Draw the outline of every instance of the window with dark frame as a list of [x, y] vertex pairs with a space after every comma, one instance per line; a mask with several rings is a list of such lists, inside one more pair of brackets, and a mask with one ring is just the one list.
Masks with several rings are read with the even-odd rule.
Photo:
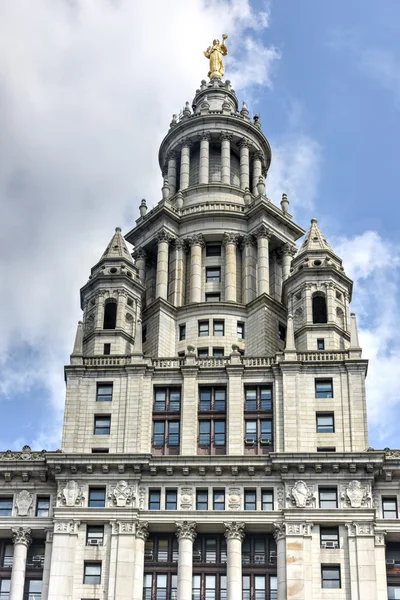
[[220, 302], [221, 298], [220, 293], [210, 292], [212, 293], [206, 293], [205, 296], [205, 301], [208, 302]]
[[215, 387], [203, 386], [199, 386], [199, 402], [198, 407], [199, 425], [198, 454], [224, 454], [226, 443], [226, 387], [221, 386]]
[[[180, 420], [171, 420], [153, 420], [153, 441], [152, 445], [154, 449], [161, 448], [167, 451], [168, 448], [172, 448], [179, 449], [180, 441]], [[177, 455], [177, 452], [173, 453]]]
[[168, 412], [179, 413], [181, 409], [181, 388], [177, 387], [154, 387], [154, 401], [153, 412]]
[[247, 412], [268, 411], [272, 410], [272, 386], [268, 385], [264, 385], [260, 386], [245, 386], [245, 411]]
[[317, 433], [334, 433], [335, 429], [334, 422], [334, 413], [320, 412], [316, 412], [316, 429]]
[[165, 509], [168, 510], [177, 510], [177, 489], [167, 489], [165, 495]]
[[280, 323], [278, 326], [278, 336], [279, 340], [284, 341], [286, 340], [286, 326]]
[[224, 336], [225, 334], [225, 321], [223, 320], [213, 320], [213, 335], [216, 336]]
[[199, 386], [199, 411], [202, 412], [216, 411], [221, 412], [226, 412], [226, 387], [219, 386], [217, 387]]
[[206, 283], [219, 282], [221, 281], [221, 268], [219, 267], [206, 267]]
[[320, 526], [320, 547], [327, 549], [339, 549], [339, 527], [328, 527]]
[[336, 452], [336, 447], [317, 447], [317, 452]]
[[217, 347], [213, 347], [213, 357], [224, 357], [224, 348]]
[[208, 489], [196, 489], [196, 510], [208, 510]]
[[85, 561], [84, 566], [84, 575], [83, 584], [101, 584], [101, 562], [89, 562]]
[[317, 349], [320, 350], [325, 350], [325, 340], [321, 338], [319, 339], [317, 339]]
[[0, 497], [0, 517], [3, 516], [12, 516], [13, 500], [13, 496], [3, 496], [5, 497]]
[[315, 379], [315, 394], [316, 398], [333, 398], [333, 384], [332, 379]]
[[179, 341], [185, 340], [186, 336], [186, 324], [183, 324], [179, 325]]
[[221, 245], [219, 244], [207, 244], [206, 247], [206, 256], [208, 257], [217, 256], [221, 256]]
[[396, 497], [382, 497], [382, 514], [384, 519], [398, 519], [398, 506]]
[[337, 589], [341, 588], [341, 582], [340, 565], [321, 565], [321, 588], [327, 588], [331, 589], [333, 588]]
[[337, 487], [319, 487], [319, 507], [322, 508], [327, 509], [338, 508], [338, 502]]
[[89, 487], [89, 493], [88, 506], [93, 507], [100, 508], [105, 507], [106, 493], [106, 487]]
[[277, 600], [277, 575], [266, 575], [253, 573], [251, 574], [242, 574], [242, 600], [267, 600]]
[[[7, 569], [11, 569], [13, 565], [14, 553], [14, 545], [12, 540], [2, 539], [0, 543], [0, 562], [1, 568]], [[0, 581], [2, 576], [0, 574]]]
[[213, 489], [213, 510], [225, 510], [225, 490], [223, 489]]
[[254, 489], [245, 489], [244, 492], [244, 510], [256, 510], [256, 490]]
[[180, 422], [179, 415], [181, 408], [181, 388], [177, 387], [154, 387], [153, 422], [153, 433], [152, 446], [155, 454], [171, 455], [175, 455], [179, 454], [180, 438]]
[[198, 336], [200, 337], [205, 336], [209, 336], [209, 321], [207, 320], [200, 320], [202, 321], [198, 321]]
[[105, 454], [109, 453], [109, 449], [107, 448], [92, 448], [91, 452], [94, 454]]
[[111, 353], [111, 345], [110, 343], [106, 343], [104, 344], [103, 353], [105, 355], [110, 355]]
[[117, 305], [116, 301], [112, 300], [107, 300], [104, 309], [104, 314], [103, 329], [108, 330], [117, 328], [116, 327]]
[[274, 495], [273, 490], [272, 490], [265, 489], [261, 490], [261, 510], [266, 511], [273, 511], [274, 509]]
[[113, 384], [111, 383], [97, 383], [96, 390], [96, 401], [112, 401], [113, 389]]
[[150, 489], [149, 492], [149, 510], [160, 510], [161, 500], [161, 490], [159, 489]]
[[207, 348], [198, 348], [198, 357], [201, 358], [208, 358], [209, 356], [209, 349]]
[[49, 516], [50, 508], [50, 496], [39, 496], [37, 497], [36, 506], [36, 516], [41, 517], [47, 517]]
[[94, 435], [110, 435], [111, 419], [111, 415], [94, 415]]
[[4, 600], [8, 600], [9, 598], [10, 591], [11, 587], [11, 578], [6, 578], [0, 577], [0, 598], [4, 598]]
[[325, 295], [321, 292], [315, 292], [312, 297], [312, 315], [314, 324], [327, 323], [327, 310], [326, 299]]
[[144, 325], [142, 329], [142, 343], [145, 343], [147, 340], [147, 325]]
[[86, 532], [86, 546], [102, 546], [104, 542], [104, 525], [87, 525]]
[[144, 559], [145, 569], [149, 563], [157, 564], [162, 562], [162, 568], [166, 570], [172, 569], [170, 570], [175, 573], [178, 565], [167, 565], [166, 563], [178, 563], [178, 540], [174, 534], [165, 534], [161, 533], [159, 534], [151, 533], [145, 543]]
[[[168, 572], [156, 573], [157, 572], [144, 573], [143, 586], [143, 600], [160, 600], [175, 599], [177, 596], [177, 574], [168, 570]], [[176, 564], [173, 568], [176, 571]]]
[[244, 322], [238, 321], [237, 324], [237, 338], [243, 340], [245, 337], [245, 326]]

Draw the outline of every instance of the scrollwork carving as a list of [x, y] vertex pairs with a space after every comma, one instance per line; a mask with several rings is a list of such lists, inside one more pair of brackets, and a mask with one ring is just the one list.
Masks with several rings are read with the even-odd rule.
[[141, 539], [145, 541], [147, 540], [149, 534], [148, 527], [148, 522], [138, 522], [136, 525], [136, 537]]
[[189, 539], [193, 542], [195, 539], [197, 534], [196, 531], [196, 523], [188, 521], [184, 521], [175, 523], [176, 529], [176, 535], [178, 540], [185, 539]]
[[30, 446], [25, 445], [21, 452], [17, 452], [9, 450], [0, 453], [0, 460], [11, 460], [22, 461], [41, 460], [45, 460], [46, 450], [43, 450], [39, 452], [32, 452]]
[[16, 528], [12, 528], [13, 535], [12, 537], [14, 545], [18, 544], [22, 544], [28, 547], [31, 543], [32, 542], [31, 533], [31, 528], [25, 528], [20, 527]]
[[228, 488], [228, 506], [230, 510], [238, 510], [240, 509], [241, 497], [240, 488], [234, 487], [230, 488]]
[[244, 539], [245, 533], [244, 529], [246, 524], [243, 522], [224, 522], [225, 531], [224, 535], [227, 540], [232, 539], [236, 539], [241, 541]]
[[183, 487], [181, 488], [180, 497], [180, 506], [182, 510], [191, 510], [193, 505], [193, 488], [189, 487]]
[[62, 505], [69, 506], [76, 506], [81, 504], [84, 498], [82, 489], [80, 485], [75, 481], [71, 480], [66, 483], [65, 487], [60, 488], [58, 494], [58, 499]]
[[223, 235], [222, 244], [225, 246], [229, 244], [238, 245], [238, 244], [240, 240], [240, 236], [238, 234], [231, 232], [225, 232]]
[[260, 238], [270, 239], [272, 235], [271, 231], [263, 224], [261, 225], [260, 225], [254, 233], [254, 234], [258, 240]]

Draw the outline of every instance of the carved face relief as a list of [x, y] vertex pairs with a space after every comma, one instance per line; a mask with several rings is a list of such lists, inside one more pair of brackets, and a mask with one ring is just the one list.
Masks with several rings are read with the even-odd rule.
[[30, 508], [33, 502], [33, 496], [26, 490], [22, 490], [16, 497], [16, 503], [15, 501], [18, 516], [28, 516]]

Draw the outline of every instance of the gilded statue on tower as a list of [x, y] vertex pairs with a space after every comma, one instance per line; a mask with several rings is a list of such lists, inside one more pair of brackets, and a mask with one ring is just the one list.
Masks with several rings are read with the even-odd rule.
[[208, 75], [210, 79], [215, 77], [222, 78], [225, 72], [223, 60], [223, 56], [225, 56], [229, 53], [225, 44], [225, 40], [228, 38], [228, 34], [222, 34], [222, 42], [221, 45], [218, 39], [213, 39], [213, 45], [208, 47], [204, 54], [206, 58], [209, 58], [210, 64], [210, 69]]

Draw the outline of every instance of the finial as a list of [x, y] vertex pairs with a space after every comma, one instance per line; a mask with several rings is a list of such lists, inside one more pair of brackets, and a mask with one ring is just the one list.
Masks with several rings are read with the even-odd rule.
[[169, 183], [167, 177], [164, 177], [163, 185], [161, 189], [162, 191], [162, 196], [163, 200], [166, 200], [169, 196], [170, 192]]
[[208, 77], [211, 79], [216, 78], [221, 79], [225, 72], [223, 58], [225, 56], [229, 53], [225, 44], [225, 40], [228, 38], [228, 34], [222, 34], [222, 44], [218, 39], [214, 39], [211, 47], [210, 45], [204, 53], [204, 56], [209, 59], [209, 68]]
[[172, 128], [176, 126], [177, 124], [177, 115], [175, 114], [173, 114], [171, 123], [170, 124], [170, 128]]
[[199, 89], [203, 90], [206, 89], [207, 85], [207, 84], [206, 80], [201, 80], [201, 88]]
[[252, 198], [251, 193], [249, 188], [245, 188], [244, 194], [244, 198], [245, 206], [248, 206], [251, 202]]
[[249, 117], [249, 113], [246, 102], [244, 100], [243, 103], [242, 108], [240, 112], [241, 116], [248, 119]]
[[145, 199], [142, 199], [139, 210], [140, 210], [140, 216], [143, 217], [146, 215], [147, 211], [147, 204]]
[[318, 224], [318, 220], [316, 218], [312, 218], [311, 220], [311, 224]]
[[115, 230], [116, 233], [120, 233], [122, 231], [120, 227], [116, 227]]
[[265, 190], [266, 190], [264, 178], [261, 174], [258, 179], [257, 188], [259, 195], [265, 195]]
[[350, 335], [349, 358], [361, 358], [362, 352], [359, 342], [358, 334], [358, 330], [356, 316], [353, 311], [350, 315]]
[[188, 100], [185, 104], [185, 108], [183, 110], [183, 116], [186, 117], [190, 117], [191, 115], [190, 106]]
[[287, 319], [286, 338], [284, 354], [285, 352], [285, 360], [297, 360], [296, 350], [294, 333], [294, 329], [293, 316], [289, 312]]
[[261, 125], [260, 118], [258, 114], [255, 114], [253, 120], [254, 125], [258, 128], [261, 128]]
[[284, 192], [282, 195], [281, 206], [281, 208], [284, 213], [288, 213], [289, 203], [286, 192], [285, 194]]
[[176, 195], [175, 198], [175, 207], [179, 212], [183, 207], [183, 202], [184, 200], [183, 195], [181, 190], [179, 190]]

